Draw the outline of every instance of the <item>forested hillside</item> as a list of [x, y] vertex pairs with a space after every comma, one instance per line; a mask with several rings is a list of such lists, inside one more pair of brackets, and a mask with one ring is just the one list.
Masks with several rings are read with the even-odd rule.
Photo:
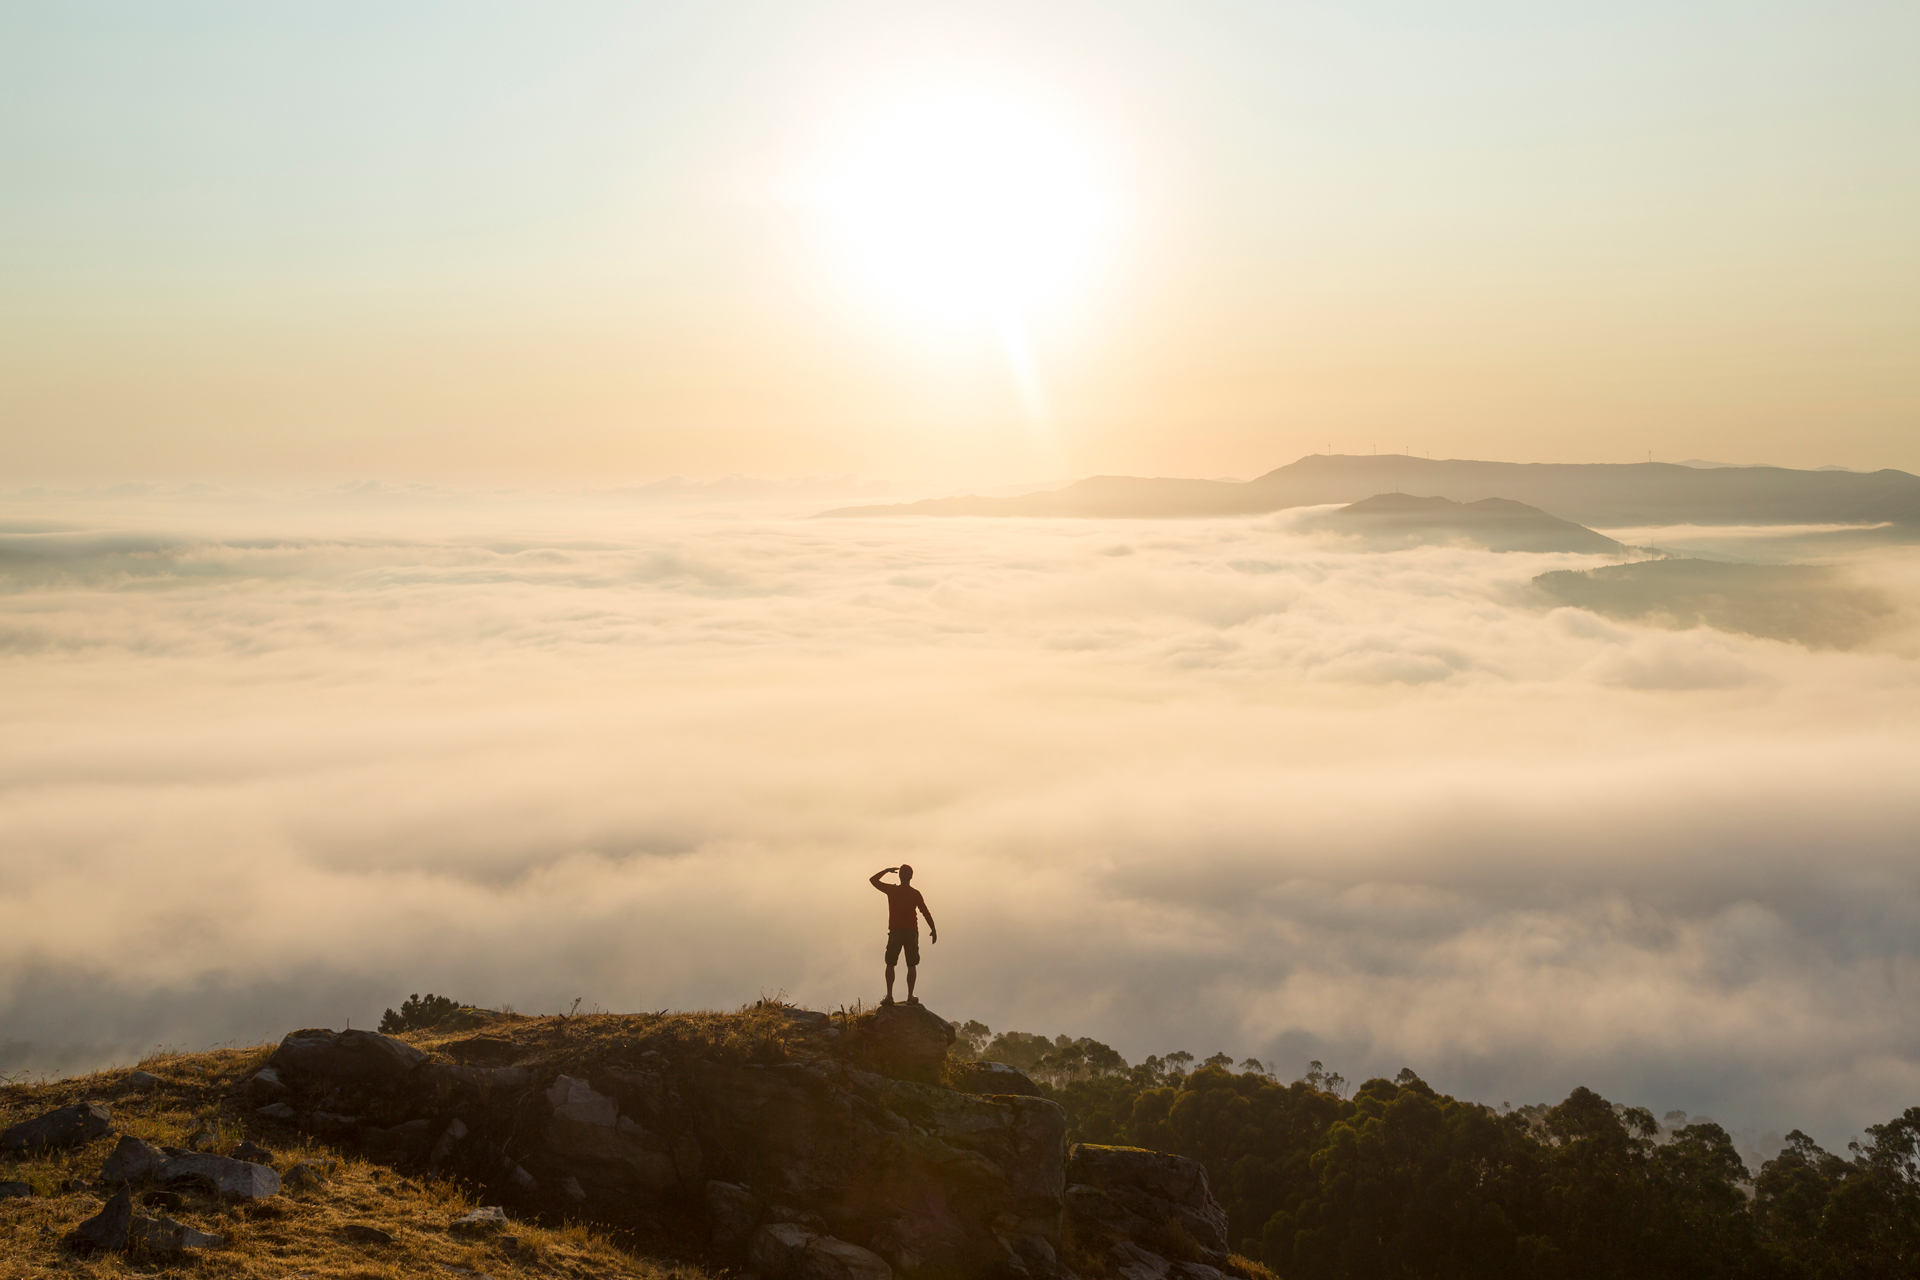
[[1013, 1033], [992, 1036], [976, 1021], [961, 1030], [965, 1050], [1027, 1070], [1067, 1110], [1072, 1140], [1141, 1146], [1195, 1157], [1205, 1162], [1237, 1248], [1292, 1280], [1331, 1278], [1724, 1277], [1836, 1280], [1920, 1276], [1920, 1106], [1868, 1133], [1843, 1156], [1824, 1151], [1798, 1130], [1757, 1172], [1747, 1170], [1727, 1133], [1711, 1121], [1664, 1128], [1646, 1109], [1622, 1106], [1581, 1087], [1556, 1106], [1502, 1111], [1439, 1094], [1411, 1072], [1364, 1082], [1346, 1096], [1346, 1082], [1314, 1065], [1306, 1078], [1283, 1084], [1251, 1059], [1235, 1067], [1225, 1054], [1200, 1063], [1184, 1052], [1131, 1065], [1099, 1042]]

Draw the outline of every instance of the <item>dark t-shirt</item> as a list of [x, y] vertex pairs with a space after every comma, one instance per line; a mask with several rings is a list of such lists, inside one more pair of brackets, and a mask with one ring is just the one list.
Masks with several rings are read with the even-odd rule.
[[919, 890], [909, 886], [893, 884], [880, 884], [880, 888], [889, 898], [889, 929], [917, 929], [916, 909], [924, 906], [924, 900]]

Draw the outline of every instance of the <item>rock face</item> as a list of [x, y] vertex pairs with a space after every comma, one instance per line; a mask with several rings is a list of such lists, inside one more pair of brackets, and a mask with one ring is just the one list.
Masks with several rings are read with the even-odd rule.
[[11, 1127], [0, 1133], [0, 1152], [19, 1153], [78, 1145], [107, 1133], [111, 1127], [111, 1113], [107, 1107], [98, 1103], [83, 1103], [63, 1107]]
[[853, 1059], [872, 1070], [890, 1077], [939, 1084], [949, 1048], [957, 1039], [956, 1029], [921, 1004], [897, 1004], [880, 1008], [859, 1024], [847, 1051]]
[[1104, 1251], [1114, 1273], [1131, 1279], [1209, 1280], [1228, 1256], [1226, 1212], [1212, 1196], [1203, 1164], [1185, 1157], [1133, 1148], [1075, 1144], [1068, 1164], [1067, 1213], [1076, 1238], [1092, 1252]]

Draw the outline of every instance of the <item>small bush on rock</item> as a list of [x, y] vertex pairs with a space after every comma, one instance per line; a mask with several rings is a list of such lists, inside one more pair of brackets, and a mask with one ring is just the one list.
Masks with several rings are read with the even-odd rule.
[[380, 1021], [379, 1032], [391, 1035], [409, 1031], [422, 1030], [436, 1026], [460, 1012], [463, 1006], [454, 999], [429, 993], [424, 999], [416, 993], [405, 1000], [398, 1011], [388, 1007]]

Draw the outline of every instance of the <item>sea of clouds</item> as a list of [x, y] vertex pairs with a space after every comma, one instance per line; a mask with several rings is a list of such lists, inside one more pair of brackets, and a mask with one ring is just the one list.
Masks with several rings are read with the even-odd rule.
[[[1905, 620], [1853, 651], [1623, 624], [1545, 602], [1530, 579], [1595, 560], [1436, 547], [1381, 554], [1300, 534], [1289, 516], [1203, 521], [816, 520], [794, 500], [659, 504], [616, 495], [559, 500], [368, 489], [324, 495], [14, 494], [0, 518], [0, 1071], [62, 1071], [133, 1060], [150, 1047], [262, 1041], [301, 1025], [368, 1025], [412, 991], [537, 1011], [737, 1006], [767, 994], [821, 1007], [879, 996], [884, 903], [862, 882], [879, 867], [913, 862], [942, 932], [925, 957], [921, 994], [941, 1014], [1011, 1029], [1095, 1035], [1133, 1058], [1180, 1048], [1261, 1058], [1289, 1079], [1315, 1058], [1357, 1080], [1411, 1066], [1440, 1088], [1489, 1103], [1555, 1101], [1582, 1083], [1622, 1102], [1712, 1115], [1757, 1145], [1796, 1125], [1833, 1144], [1920, 1101], [1919, 645]], [[1851, 568], [1903, 604], [1920, 598], [1913, 554], [1890, 550]]]

